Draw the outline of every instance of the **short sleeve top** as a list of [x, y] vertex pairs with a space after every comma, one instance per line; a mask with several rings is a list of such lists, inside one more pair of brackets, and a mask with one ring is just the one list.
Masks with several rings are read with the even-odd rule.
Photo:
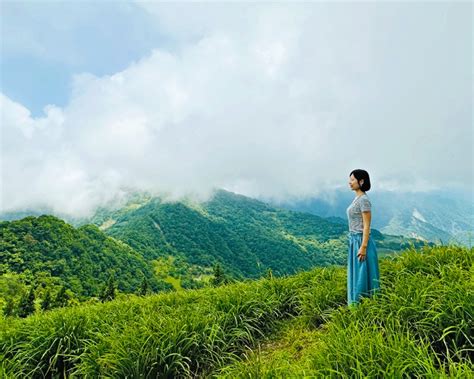
[[363, 225], [362, 212], [367, 211], [371, 211], [372, 205], [371, 207], [371, 202], [369, 198], [365, 193], [363, 195], [356, 197], [346, 210], [349, 226], [349, 231], [359, 232], [363, 232]]

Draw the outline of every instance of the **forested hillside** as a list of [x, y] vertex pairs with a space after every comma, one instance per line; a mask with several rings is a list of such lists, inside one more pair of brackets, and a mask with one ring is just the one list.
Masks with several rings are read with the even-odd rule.
[[[124, 207], [115, 210], [101, 209], [91, 220], [82, 220], [82, 225], [75, 228], [64, 221], [51, 215], [32, 217], [0, 223], [0, 302], [4, 314], [28, 315], [40, 309], [75, 304], [90, 300], [109, 300], [127, 293], [142, 293], [200, 288], [222, 283], [266, 276], [269, 272], [276, 277], [309, 270], [316, 266], [345, 265], [347, 250], [347, 224], [337, 220], [329, 220], [309, 214], [274, 208], [260, 201], [225, 191], [218, 191], [212, 199], [204, 203], [188, 201], [165, 202], [158, 198], [136, 193]], [[417, 247], [424, 242], [384, 235], [372, 228], [371, 233], [377, 244], [379, 256], [392, 255], [412, 244]]]
[[28, 287], [35, 287], [37, 297], [43, 297], [48, 290], [54, 295], [63, 285], [76, 300], [81, 301], [98, 295], [111, 275], [114, 279], [118, 290], [126, 293], [137, 291], [145, 278], [153, 291], [172, 287], [166, 283], [158, 280], [154, 274], [151, 265], [139, 254], [122, 242], [106, 235], [93, 225], [85, 225], [76, 229], [62, 220], [52, 216], [45, 215], [38, 217], [29, 216], [21, 220], [0, 223], [0, 298], [4, 299], [17, 296]]
[[[125, 242], [149, 260], [170, 255], [179, 257], [185, 262], [202, 267], [210, 266], [216, 261], [221, 263], [234, 278], [260, 277], [270, 268], [275, 275], [290, 274], [316, 266], [339, 265], [345, 264], [347, 245], [347, 223], [335, 222], [307, 213], [298, 212], [275, 208], [263, 202], [219, 189], [211, 200], [201, 203], [187, 201], [173, 202], [164, 202], [159, 198], [139, 198], [118, 211], [110, 212], [102, 210], [90, 221], [98, 225], [108, 234]], [[384, 235], [372, 228], [372, 236], [376, 241], [381, 255], [398, 251], [411, 245], [421, 246], [424, 242], [413, 239]]]

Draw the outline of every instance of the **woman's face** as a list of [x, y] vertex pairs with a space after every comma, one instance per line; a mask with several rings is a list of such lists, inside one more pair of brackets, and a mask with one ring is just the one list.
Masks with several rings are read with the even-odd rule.
[[[352, 190], [355, 190], [360, 189], [360, 186], [357, 180], [352, 173], [349, 178], [349, 185]], [[361, 180], [361, 184], [363, 184], [363, 180]]]

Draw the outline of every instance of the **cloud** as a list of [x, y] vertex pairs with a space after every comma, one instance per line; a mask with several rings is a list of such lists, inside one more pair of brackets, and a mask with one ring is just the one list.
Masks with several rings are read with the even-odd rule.
[[2, 211], [44, 206], [73, 215], [88, 215], [98, 206], [121, 196], [124, 187], [143, 189], [175, 199], [191, 194], [201, 199], [208, 198], [213, 188], [220, 187], [249, 195], [277, 198], [313, 196], [347, 184], [349, 172], [355, 168], [366, 168], [370, 173], [374, 189], [421, 189], [440, 188], [449, 184], [472, 188], [472, 125], [470, 84], [472, 80], [469, 29], [471, 20], [465, 4], [446, 5], [369, 4], [229, 5], [140, 4], [178, 43], [173, 51], [157, 48], [114, 75], [97, 76], [87, 73], [75, 74], [69, 103], [65, 107], [47, 106], [43, 117], [34, 118], [25, 107], [2, 95]]

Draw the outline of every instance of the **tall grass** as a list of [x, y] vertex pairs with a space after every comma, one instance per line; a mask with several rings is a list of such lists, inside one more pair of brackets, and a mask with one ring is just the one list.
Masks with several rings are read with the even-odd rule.
[[[381, 260], [381, 286], [383, 290], [370, 298], [363, 298], [358, 306], [349, 308], [345, 306], [324, 314], [324, 324], [307, 309], [311, 314], [301, 314], [298, 321], [307, 327], [297, 331], [292, 330], [281, 338], [283, 348], [250, 354], [247, 360], [222, 369], [216, 377], [268, 378], [273, 377], [367, 377], [371, 378], [390, 377], [455, 377], [463, 378], [474, 377], [473, 363], [474, 267], [474, 250], [453, 246], [404, 251], [400, 257]], [[298, 334], [307, 340], [306, 349], [294, 349]], [[309, 297], [307, 304], [312, 304]]]
[[[142, 298], [133, 296], [103, 304], [79, 306], [54, 310], [22, 319], [7, 319], [0, 324], [0, 373], [10, 378], [69, 377], [177, 378], [218, 375], [232, 377], [305, 377], [458, 377], [472, 375], [473, 295], [474, 249], [445, 246], [406, 251], [394, 258], [385, 258], [380, 261], [382, 290], [370, 298], [363, 298], [357, 308], [346, 307], [346, 271], [344, 267], [319, 268], [290, 277], [263, 279], [215, 288], [162, 294]], [[271, 335], [284, 320], [298, 320], [306, 329], [289, 331], [293, 340], [303, 335], [309, 347], [305, 349], [300, 343], [295, 351], [282, 351], [278, 358], [261, 359], [250, 353], [265, 336]], [[248, 354], [250, 359], [242, 360]]]
[[[108, 303], [55, 310], [23, 319], [9, 319], [1, 324], [0, 347], [3, 373], [20, 377], [157, 377], [190, 377], [204, 374], [233, 360], [238, 359], [243, 350], [255, 345], [257, 339], [271, 332], [277, 321], [298, 314], [304, 310], [300, 293], [320, 293], [319, 298], [335, 297], [334, 290], [338, 268], [320, 268], [295, 276], [240, 283], [216, 288], [155, 295], [144, 298], [131, 296], [126, 300], [119, 300]], [[344, 289], [339, 287], [339, 302], [343, 303], [345, 296]]]

